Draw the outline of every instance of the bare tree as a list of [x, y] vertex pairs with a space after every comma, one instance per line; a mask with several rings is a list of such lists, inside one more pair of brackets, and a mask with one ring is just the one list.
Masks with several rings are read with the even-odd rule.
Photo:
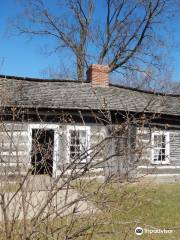
[[163, 69], [163, 70], [158, 72], [153, 68], [148, 68], [141, 71], [132, 71], [132, 70], [124, 72], [124, 77], [120, 79], [119, 78], [118, 76], [114, 76], [113, 81], [115, 83], [117, 83], [124, 86], [139, 89], [148, 90], [146, 91], [160, 92], [166, 94], [170, 93], [171, 94], [179, 94], [180, 92], [180, 85], [178, 81], [174, 81], [172, 77], [172, 71], [167, 70]]
[[86, 67], [90, 64], [95, 62], [101, 64], [108, 64], [110, 68], [110, 72], [118, 71], [123, 72], [127, 70], [142, 70], [146, 66], [150, 64], [156, 67], [160, 67], [160, 58], [164, 46], [167, 39], [160, 38], [159, 29], [165, 26], [167, 18], [177, 10], [178, 2], [170, 0], [150, 0], [146, 1], [142, 0], [110, 0], [94, 2], [91, 0], [86, 1], [82, 0], [77, 0], [55, 1], [49, 3], [43, 0], [33, 0], [29, 1], [22, 1], [24, 11], [17, 19], [15, 26], [18, 33], [25, 34], [32, 36], [44, 36], [55, 40], [53, 51], [57, 51], [63, 48], [71, 51], [73, 58], [75, 55], [77, 70], [77, 78], [82, 81], [84, 80], [84, 74]]
[[[55, 39], [56, 43], [55, 47], [53, 51], [56, 51], [62, 48], [67, 48], [71, 50], [73, 54], [76, 58], [77, 68], [77, 75], [78, 79], [82, 81], [84, 77], [84, 69], [86, 62], [86, 54], [87, 40], [89, 33], [89, 25], [91, 20], [93, 8], [93, 4], [92, 0], [87, 1], [75, 0], [68, 0], [64, 6], [64, 1], [59, 1], [53, 6], [54, 8], [52, 11], [45, 3], [45, 1], [39, 0], [25, 2], [27, 3], [25, 5], [24, 17], [32, 24], [31, 27], [25, 26], [22, 24], [17, 24], [16, 27], [20, 33], [26, 33], [34, 35], [38, 35], [51, 37]], [[58, 14], [55, 13], [57, 10]]]

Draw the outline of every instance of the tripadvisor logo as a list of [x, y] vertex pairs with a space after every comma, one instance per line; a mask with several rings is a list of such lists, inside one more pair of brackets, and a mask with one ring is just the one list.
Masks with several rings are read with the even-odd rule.
[[135, 232], [135, 234], [141, 236], [139, 235], [146, 234], [168, 234], [173, 232], [173, 230], [169, 229], [148, 229], [144, 228], [144, 229], [141, 227], [136, 227]]
[[135, 230], [135, 234], [140, 236], [141, 235], [143, 234], [143, 228], [139, 227], [138, 226]]

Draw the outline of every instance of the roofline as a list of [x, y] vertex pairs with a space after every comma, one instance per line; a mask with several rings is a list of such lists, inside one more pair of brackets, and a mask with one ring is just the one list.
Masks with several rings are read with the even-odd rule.
[[[33, 106], [35, 107], [29, 106], [23, 106], [19, 105], [19, 106], [16, 105], [17, 108], [33, 110], [36, 111], [38, 108], [38, 111], [44, 110], [59, 111], [72, 111], [76, 112], [77, 111], [82, 111], [87, 112], [98, 111], [99, 113], [99, 109], [97, 108], [82, 108], [76, 107], [78, 108], [72, 108], [62, 107], [60, 108], [51, 106], [47, 107], [41, 106]], [[154, 112], [148, 111], [136, 111], [131, 110], [127, 111], [122, 109], [123, 110], [118, 109], [120, 110], [114, 109], [108, 110], [113, 113], [121, 112], [128, 113], [126, 112], [133, 114], [145, 114], [150, 115], [154, 114]], [[162, 112], [158, 112], [155, 114], [158, 114], [163, 117], [165, 116], [170, 117], [168, 116], [175, 118], [180, 118], [180, 116], [179, 114], [175, 114]], [[5, 109], [10, 109], [11, 111], [14, 106], [15, 105], [13, 105], [8, 105], [10, 106], [5, 106]], [[103, 110], [106, 111], [106, 109]]]
[[[78, 80], [66, 79], [56, 79], [40, 78], [24, 77], [8, 75], [4, 75], [0, 74], [0, 78], [9, 79], [21, 80], [26, 81], [38, 82], [42, 81], [47, 82], [65, 82], [63, 83], [69, 82], [82, 83], [82, 82]], [[155, 95], [166, 96], [176, 97], [180, 97], [180, 94], [176, 94], [166, 93], [158, 92], [149, 90], [145, 90], [137, 88], [130, 87], [117, 84], [110, 83], [109, 86], [125, 89], [139, 92], [151, 94]], [[89, 81], [85, 81], [84, 83], [89, 83]]]
[[74, 79], [75, 80], [69, 79], [55, 79], [45, 78], [41, 78], [25, 77], [18, 76], [8, 75], [4, 75], [0, 74], [0, 78], [9, 79], [21, 80], [25, 81], [40, 82], [42, 81], [47, 82], [74, 82], [81, 83], [81, 81]]
[[121, 88], [129, 90], [136, 91], [144, 93], [152, 94], [154, 95], [167, 96], [176, 97], [180, 97], [180, 94], [165, 93], [151, 90], [147, 90], [136, 88], [125, 86], [117, 84], [114, 84], [110, 83], [109, 85], [114, 87]]

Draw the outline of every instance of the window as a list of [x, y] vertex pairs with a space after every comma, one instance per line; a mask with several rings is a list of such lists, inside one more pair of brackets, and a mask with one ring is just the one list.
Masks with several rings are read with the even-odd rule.
[[83, 155], [82, 154], [87, 151], [89, 145], [90, 127], [82, 126], [68, 126], [67, 130], [68, 140], [68, 153], [70, 161], [71, 161], [74, 159], [78, 159], [81, 155], [82, 155], [82, 159], [79, 159], [82, 162], [86, 162], [87, 156], [87, 154]]
[[161, 132], [156, 132], [152, 133], [152, 163], [155, 164], [168, 164], [169, 162], [169, 134], [168, 132], [164, 132], [160, 131]]

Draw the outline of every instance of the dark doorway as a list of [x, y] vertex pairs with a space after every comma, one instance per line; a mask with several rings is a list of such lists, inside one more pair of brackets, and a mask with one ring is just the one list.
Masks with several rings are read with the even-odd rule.
[[54, 130], [50, 129], [47, 130], [43, 129], [32, 129], [32, 147], [31, 158], [32, 170], [32, 174], [49, 174], [51, 177], [53, 173], [53, 161], [54, 141]]

